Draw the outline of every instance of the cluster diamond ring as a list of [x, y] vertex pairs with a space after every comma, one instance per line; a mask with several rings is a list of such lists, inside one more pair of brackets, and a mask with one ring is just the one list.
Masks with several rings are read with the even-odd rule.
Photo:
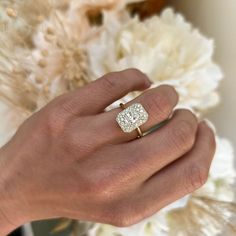
[[138, 138], [139, 138], [143, 137], [143, 133], [140, 127], [142, 125], [147, 122], [148, 118], [148, 113], [140, 103], [135, 103], [127, 107], [126, 106], [125, 104], [121, 103], [120, 104], [122, 111], [117, 115], [116, 120], [120, 127], [125, 133], [129, 133], [135, 130], [136, 130], [138, 134]]

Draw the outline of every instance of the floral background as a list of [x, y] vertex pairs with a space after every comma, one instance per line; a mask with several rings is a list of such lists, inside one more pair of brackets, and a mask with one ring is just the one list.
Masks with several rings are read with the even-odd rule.
[[236, 38], [236, 28], [231, 26], [228, 22], [236, 23], [236, 15], [234, 14], [236, 10], [236, 2], [229, 0], [224, 1], [224, 5], [221, 0], [192, 0], [191, 2], [184, 0], [177, 0], [179, 1], [170, 0], [169, 3], [176, 8], [175, 9], [184, 14], [186, 18], [202, 31], [206, 35], [215, 39], [215, 50], [214, 59], [220, 64], [225, 76], [223, 77], [225, 78], [220, 84], [219, 90], [221, 97], [221, 101], [218, 106], [207, 113], [207, 115], [214, 123], [217, 127], [217, 130], [223, 135], [229, 138], [232, 142], [234, 147], [236, 148], [236, 140], [235, 129], [232, 128], [236, 119], [236, 109], [235, 111], [236, 96], [234, 96], [234, 92], [236, 89], [235, 76], [236, 72], [235, 61], [234, 59], [236, 55], [236, 46], [234, 42]]
[[[0, 5], [1, 25], [4, 33], [0, 35], [0, 93], [2, 100], [1, 111], [3, 115], [1, 121], [1, 143], [6, 142], [24, 119], [61, 93], [73, 90], [86, 84], [107, 72], [124, 69], [130, 67], [137, 67], [148, 75], [154, 82], [154, 86], [165, 83], [175, 86], [180, 95], [180, 106], [192, 109], [200, 118], [208, 116], [209, 112], [219, 105], [222, 97], [219, 91], [219, 87], [224, 77], [224, 72], [214, 60], [215, 41], [206, 37], [181, 15], [170, 8], [164, 8], [165, 1], [147, 1], [143, 2], [123, 0], [81, 1], [70, 0], [56, 1], [35, 1], [33, 5], [30, 0], [20, 1], [9, 1], [3, 0]], [[178, 201], [163, 209], [154, 216], [132, 227], [121, 229], [105, 225], [65, 220], [58, 222], [52, 222], [53, 226], [48, 226], [48, 233], [52, 230], [56, 233], [64, 232], [64, 234], [104, 236], [111, 235], [192, 235], [192, 230], [197, 235], [222, 235], [223, 231], [230, 235], [235, 235], [236, 230], [232, 220], [236, 213], [234, 198], [233, 184], [235, 176], [233, 148], [230, 142], [221, 136], [217, 129], [217, 153], [211, 169], [208, 182], [196, 192]], [[125, 102], [138, 94], [134, 93], [124, 98]], [[33, 227], [38, 228], [43, 224], [38, 223]], [[176, 8], [182, 5], [180, 1]], [[109, 109], [117, 104], [113, 104]]]

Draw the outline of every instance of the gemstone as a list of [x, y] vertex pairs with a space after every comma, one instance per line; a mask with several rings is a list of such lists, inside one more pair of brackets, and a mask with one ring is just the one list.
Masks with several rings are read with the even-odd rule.
[[142, 105], [138, 103], [134, 103], [136, 104], [133, 104], [122, 111], [117, 115], [116, 120], [119, 125], [123, 131], [127, 133], [131, 132], [143, 124], [148, 120], [148, 114]]

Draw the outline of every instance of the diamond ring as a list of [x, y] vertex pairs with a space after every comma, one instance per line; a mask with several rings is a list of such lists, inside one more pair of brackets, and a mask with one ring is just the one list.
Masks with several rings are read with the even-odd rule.
[[123, 132], [128, 133], [133, 132], [131, 131], [136, 130], [138, 133], [138, 138], [142, 137], [143, 135], [142, 130], [141, 132], [140, 126], [147, 122], [148, 118], [148, 114], [144, 108], [140, 103], [135, 103], [130, 106], [126, 108], [125, 105], [126, 104], [121, 103], [120, 106], [122, 109], [122, 111], [117, 115], [116, 120], [119, 125], [123, 131]]

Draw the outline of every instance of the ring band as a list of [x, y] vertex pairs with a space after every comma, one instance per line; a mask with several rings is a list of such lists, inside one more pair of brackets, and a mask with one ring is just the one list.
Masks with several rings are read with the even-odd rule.
[[138, 136], [136, 137], [140, 138], [143, 137], [143, 134], [140, 128], [141, 127], [137, 127], [136, 129], [138, 133]]
[[117, 116], [116, 120], [119, 125], [124, 132], [129, 133], [133, 131], [134, 130], [136, 130], [138, 134], [138, 138], [144, 137], [141, 129], [140, 126], [145, 123], [148, 119], [148, 114], [142, 105], [139, 103], [132, 104], [132, 105], [128, 107], [127, 108], [125, 104], [121, 103], [120, 102], [120, 107], [122, 110]]
[[119, 106], [120, 106], [123, 111], [126, 107], [124, 103], [120, 103]]

